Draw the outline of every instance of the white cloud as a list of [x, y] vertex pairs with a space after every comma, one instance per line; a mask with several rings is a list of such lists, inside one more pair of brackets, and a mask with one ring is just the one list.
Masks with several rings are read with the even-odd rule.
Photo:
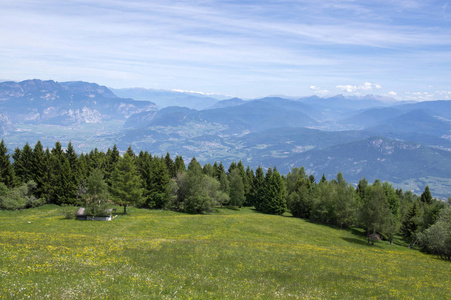
[[389, 91], [391, 92], [388, 92], [388, 96], [391, 97], [396, 97], [397, 96], [397, 92], [393, 91]]
[[363, 83], [365, 84], [359, 85], [338, 85], [336, 86], [337, 88], [347, 92], [352, 92], [369, 91], [375, 89], [380, 89], [383, 87], [379, 84], [375, 84], [367, 82]]
[[322, 89], [316, 86], [313, 85], [309, 87], [310, 89], [310, 90], [314, 91], [315, 94], [320, 96], [324, 96], [330, 93], [329, 92], [329, 91], [325, 89]]

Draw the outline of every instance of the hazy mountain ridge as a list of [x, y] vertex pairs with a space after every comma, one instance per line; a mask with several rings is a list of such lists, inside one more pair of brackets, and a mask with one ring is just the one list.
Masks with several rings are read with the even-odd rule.
[[139, 112], [147, 110], [151, 111], [156, 109], [155, 104], [151, 102], [138, 101], [131, 99], [120, 98], [115, 95], [107, 88], [93, 83], [79, 82], [66, 82], [60, 83], [53, 81], [28, 80], [20, 82], [8, 82], [0, 83], [0, 108], [3, 114], [7, 116], [14, 123], [52, 124], [55, 125], [68, 125], [82, 123], [99, 123], [103, 121], [112, 119], [125, 120], [131, 115]]
[[181, 106], [199, 110], [208, 108], [214, 105], [218, 102], [218, 99], [198, 93], [193, 93], [177, 91], [172, 91], [152, 89], [136, 88], [127, 88], [123, 89], [111, 89], [115, 94], [121, 97], [144, 101], [152, 101], [161, 109], [172, 106]]
[[[341, 171], [347, 180], [354, 182], [361, 178], [389, 180], [395, 183], [415, 182], [415, 190], [423, 188], [425, 184], [435, 185], [436, 195], [446, 197], [451, 186], [451, 101], [435, 101], [416, 103], [399, 103], [372, 96], [348, 98], [341, 95], [326, 98], [310, 97], [287, 99], [276, 97], [248, 100], [234, 98], [221, 101], [200, 95], [189, 99], [183, 93], [168, 91], [183, 96], [188, 107], [173, 106], [157, 109], [155, 103], [117, 97], [110, 89], [92, 83], [78, 82], [59, 83], [52, 81], [30, 80], [18, 83], [8, 82], [0, 83], [0, 133], [10, 147], [21, 146], [27, 141], [32, 144], [39, 140], [46, 146], [52, 146], [57, 139], [64, 143], [70, 141], [78, 150], [89, 151], [96, 147], [104, 151], [115, 143], [122, 152], [131, 144], [135, 151], [146, 150], [154, 154], [182, 155], [187, 161], [194, 156], [202, 163], [220, 161], [226, 166], [231, 162], [241, 160], [255, 169], [259, 164], [265, 168], [276, 166], [283, 173], [287, 173], [291, 168], [304, 166], [309, 173], [320, 176], [324, 173], [329, 178], [333, 177]], [[201, 97], [205, 107], [201, 109], [192, 108]]]

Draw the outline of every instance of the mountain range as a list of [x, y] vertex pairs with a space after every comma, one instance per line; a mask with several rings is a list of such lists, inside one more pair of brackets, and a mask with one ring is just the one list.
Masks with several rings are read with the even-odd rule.
[[276, 166], [285, 175], [291, 168], [304, 166], [307, 172], [319, 178], [324, 173], [328, 179], [334, 178], [338, 172], [342, 172], [346, 180], [355, 183], [364, 177], [371, 182], [376, 179], [391, 181], [395, 186], [421, 193], [427, 183], [436, 197], [451, 197], [451, 101], [433, 101], [412, 103], [395, 101], [377, 96], [353, 97], [337, 96], [325, 98], [315, 96], [293, 99], [275, 97], [247, 100], [237, 98], [225, 99], [211, 97], [207, 95], [171, 91], [140, 89], [112, 89], [93, 83], [29, 80], [21, 82], [0, 82], [0, 134], [10, 149], [40, 140], [45, 146], [52, 147], [58, 139], [64, 145], [70, 141], [78, 151], [105, 150], [115, 143], [122, 152], [131, 145], [135, 151], [146, 150], [154, 154], [165, 155], [168, 151], [172, 156], [181, 155], [188, 161], [194, 156], [202, 163], [221, 161], [227, 167], [230, 162], [239, 160], [255, 169], [259, 164], [265, 168]]

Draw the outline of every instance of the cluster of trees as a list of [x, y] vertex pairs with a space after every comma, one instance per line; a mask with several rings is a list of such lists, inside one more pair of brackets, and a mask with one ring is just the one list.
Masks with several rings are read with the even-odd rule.
[[[428, 185], [420, 197], [409, 191], [404, 192], [400, 189], [394, 189], [392, 185], [387, 182], [381, 183], [378, 179], [370, 185], [365, 178], [360, 180], [356, 188], [346, 182], [340, 172], [336, 178], [329, 181], [323, 176], [318, 184], [312, 175], [307, 176], [303, 168], [295, 168], [286, 176], [287, 192], [287, 207], [294, 216], [311, 219], [315, 221], [327, 224], [333, 224], [341, 227], [358, 226], [367, 230], [368, 242], [373, 244], [376, 237], [381, 236], [392, 242], [395, 234], [401, 234], [409, 243], [409, 247], [417, 243], [432, 225], [436, 223], [446, 206], [444, 202], [432, 198]], [[451, 239], [451, 233], [447, 237]], [[423, 237], [423, 241], [427, 240]]]
[[[135, 154], [131, 147], [121, 156], [116, 146], [104, 152], [95, 149], [86, 154], [76, 154], [70, 142], [64, 151], [60, 142], [56, 142], [53, 149], [44, 149], [39, 140], [33, 148], [27, 143], [22, 149], [16, 148], [11, 158], [3, 140], [0, 143], [0, 192], [0, 209], [17, 209], [35, 206], [39, 204], [50, 203], [61, 205], [84, 205], [92, 211], [100, 212], [107, 202], [113, 202], [124, 207], [125, 214], [128, 205], [134, 205], [139, 207], [160, 209], [164, 208], [191, 213], [212, 212], [215, 207], [224, 205], [236, 207], [255, 205], [257, 209], [267, 213], [282, 214], [286, 209], [283, 177], [275, 170], [269, 169], [265, 174], [260, 166], [257, 170], [256, 177], [250, 168], [245, 169], [242, 163], [232, 163], [226, 172], [222, 163], [201, 165], [194, 157], [186, 168], [183, 157], [177, 156], [174, 161], [168, 152], [165, 157], [153, 156], [146, 151]], [[33, 195], [33, 200], [15, 201], [12, 196], [17, 189], [24, 190], [24, 186], [29, 187], [24, 194]]]
[[62, 205], [84, 205], [91, 214], [102, 214], [110, 201], [123, 206], [125, 214], [127, 206], [132, 205], [145, 208], [168, 209], [191, 213], [212, 212], [216, 206], [228, 206], [232, 207], [253, 206], [256, 210], [270, 214], [283, 214], [287, 209], [294, 216], [343, 227], [360, 226], [367, 231], [368, 243], [381, 235], [392, 242], [395, 234], [401, 233], [411, 246], [419, 243], [426, 251], [449, 258], [451, 250], [451, 214], [445, 203], [432, 198], [428, 186], [420, 197], [408, 191], [396, 190], [387, 182], [382, 183], [378, 180], [371, 184], [362, 178], [356, 188], [345, 180], [340, 172], [335, 179], [327, 180], [324, 175], [318, 183], [314, 176], [306, 174], [304, 168], [294, 168], [286, 176], [282, 176], [275, 167], [264, 171], [260, 166], [254, 172], [249, 166], [245, 168], [241, 161], [232, 163], [226, 171], [222, 163], [206, 164], [202, 167], [194, 157], [186, 167], [182, 157], [177, 155], [174, 161], [168, 152], [165, 156], [153, 156], [146, 151], [135, 154], [131, 147], [121, 156], [116, 146], [102, 153], [95, 149], [88, 153], [77, 155], [70, 142], [65, 150], [58, 141], [52, 149], [44, 149], [39, 140], [33, 148], [26, 144], [22, 149], [16, 148], [11, 158], [2, 139], [0, 146], [0, 209], [14, 209], [32, 207], [46, 203]]

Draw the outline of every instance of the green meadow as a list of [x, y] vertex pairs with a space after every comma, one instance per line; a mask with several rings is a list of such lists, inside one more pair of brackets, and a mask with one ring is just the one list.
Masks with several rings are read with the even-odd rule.
[[364, 237], [358, 230], [343, 230], [313, 223], [286, 215], [282, 216], [265, 215], [246, 208], [238, 211], [222, 209], [211, 215], [192, 215], [160, 210], [128, 209], [129, 215], [119, 215], [111, 222], [67, 220], [63, 218], [61, 206], [47, 205], [39, 208], [17, 211], [0, 211], [0, 299], [85, 299], [90, 298], [127, 299], [350, 299], [449, 299], [451, 292], [451, 263], [399, 245], [391, 245], [382, 241], [373, 246], [368, 246]]

